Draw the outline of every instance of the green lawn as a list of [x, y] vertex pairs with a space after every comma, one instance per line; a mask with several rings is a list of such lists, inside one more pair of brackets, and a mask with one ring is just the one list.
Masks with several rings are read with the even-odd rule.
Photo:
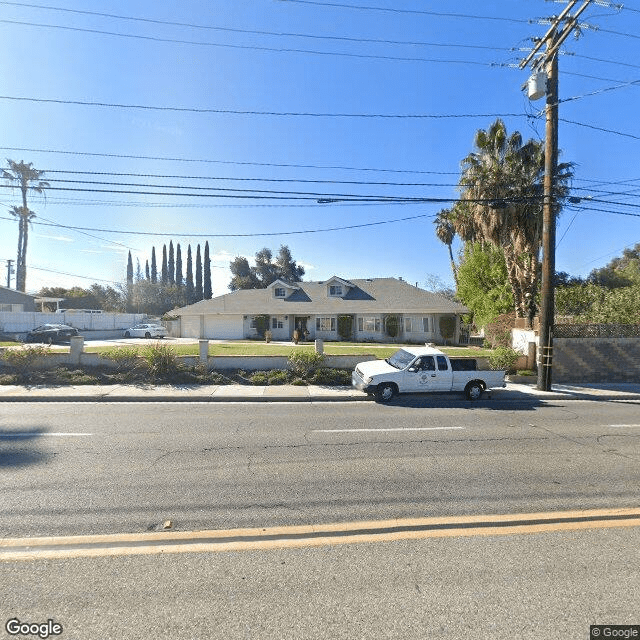
[[[238, 342], [222, 344], [209, 344], [209, 356], [260, 356], [264, 355], [287, 356], [294, 350], [314, 351], [313, 343], [294, 345], [269, 344], [262, 342]], [[381, 359], [387, 358], [403, 345], [383, 345], [376, 343], [335, 343], [325, 342], [323, 351], [328, 355], [374, 355]], [[491, 350], [469, 347], [443, 347], [442, 350], [450, 356], [489, 357]], [[170, 345], [177, 355], [189, 355], [196, 356], [200, 353], [197, 343], [192, 345]], [[85, 352], [92, 353], [106, 353], [120, 347], [85, 347]], [[139, 346], [138, 350], [143, 350], [144, 346]]]

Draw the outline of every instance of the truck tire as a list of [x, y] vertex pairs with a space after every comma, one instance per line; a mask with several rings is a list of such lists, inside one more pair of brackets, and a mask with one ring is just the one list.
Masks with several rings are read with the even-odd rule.
[[473, 401], [478, 400], [482, 397], [484, 390], [484, 386], [481, 382], [477, 381], [473, 381], [468, 383], [465, 389], [465, 395], [467, 399]]
[[383, 403], [387, 403], [391, 401], [398, 391], [396, 385], [392, 383], [381, 383], [377, 386], [376, 393], [376, 398], [379, 402]]

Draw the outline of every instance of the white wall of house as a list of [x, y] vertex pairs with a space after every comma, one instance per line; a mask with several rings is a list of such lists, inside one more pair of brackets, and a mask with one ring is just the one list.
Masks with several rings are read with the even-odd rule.
[[203, 337], [210, 339], [241, 339], [244, 337], [243, 328], [243, 316], [238, 315], [205, 315], [204, 320]]
[[180, 334], [181, 337], [192, 338], [201, 338], [203, 333], [203, 315], [194, 315], [188, 316], [186, 315], [181, 317]]

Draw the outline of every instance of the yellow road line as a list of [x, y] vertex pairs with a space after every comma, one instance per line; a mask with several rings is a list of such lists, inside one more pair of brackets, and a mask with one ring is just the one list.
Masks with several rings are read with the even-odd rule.
[[314, 547], [341, 544], [369, 543], [432, 538], [532, 534], [602, 528], [640, 526], [640, 509], [599, 509], [597, 510], [423, 518], [276, 527], [182, 532], [160, 532], [152, 533], [4, 539], [0, 541], [0, 561], [185, 553], [192, 552], [222, 552], [248, 550]]

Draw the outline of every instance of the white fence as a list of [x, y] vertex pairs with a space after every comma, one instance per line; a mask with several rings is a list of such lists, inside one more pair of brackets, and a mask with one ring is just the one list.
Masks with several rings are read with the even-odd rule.
[[0, 332], [11, 333], [19, 333], [29, 331], [40, 325], [49, 323], [58, 324], [65, 324], [81, 330], [122, 330], [140, 322], [147, 317], [143, 314], [131, 314], [104, 312], [100, 313], [79, 313], [75, 312], [55, 313], [29, 312], [0, 312]]

